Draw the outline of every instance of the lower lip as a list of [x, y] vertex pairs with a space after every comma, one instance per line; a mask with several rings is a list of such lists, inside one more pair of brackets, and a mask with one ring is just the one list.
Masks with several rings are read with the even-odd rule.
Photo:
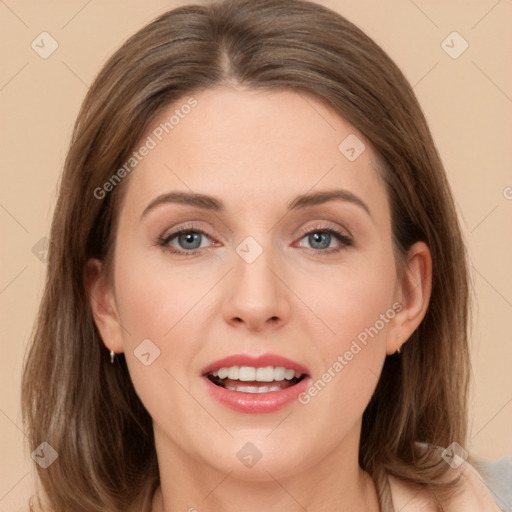
[[270, 413], [280, 409], [297, 399], [298, 395], [306, 390], [309, 384], [310, 378], [309, 376], [304, 377], [301, 381], [294, 385], [279, 391], [272, 391], [260, 393], [253, 393], [233, 391], [216, 385], [205, 376], [202, 377], [208, 390], [215, 399], [223, 405], [234, 411], [244, 413]]

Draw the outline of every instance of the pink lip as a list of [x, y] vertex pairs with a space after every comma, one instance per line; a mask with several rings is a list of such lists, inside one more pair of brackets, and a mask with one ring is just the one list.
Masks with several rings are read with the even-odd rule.
[[292, 369], [300, 373], [309, 375], [310, 373], [309, 369], [290, 359], [274, 354], [266, 354], [258, 356], [252, 356], [245, 354], [236, 354], [214, 362], [206, 366], [201, 372], [202, 375], [206, 375], [207, 373], [216, 371], [223, 367], [241, 366], [262, 367], [271, 366], [276, 367], [281, 366], [288, 369]]
[[[201, 372], [203, 381], [208, 391], [218, 402], [236, 412], [249, 413], [269, 413], [278, 410], [296, 399], [300, 393], [304, 392], [310, 384], [311, 378], [309, 369], [290, 359], [274, 354], [266, 354], [259, 356], [250, 356], [246, 354], [238, 354], [221, 359], [206, 366]], [[296, 384], [279, 391], [272, 391], [261, 393], [240, 392], [226, 389], [215, 384], [207, 377], [207, 373], [216, 371], [223, 367], [230, 367], [232, 366], [241, 366], [262, 367], [271, 366], [276, 367], [281, 366], [303, 374], [304, 378]]]
[[226, 389], [216, 385], [204, 375], [201, 379], [209, 392], [218, 402], [232, 410], [243, 413], [270, 413], [278, 410], [297, 399], [298, 395], [306, 390], [312, 380], [309, 376], [305, 377], [296, 384], [280, 391], [272, 391], [261, 393], [256, 393], [240, 392]]

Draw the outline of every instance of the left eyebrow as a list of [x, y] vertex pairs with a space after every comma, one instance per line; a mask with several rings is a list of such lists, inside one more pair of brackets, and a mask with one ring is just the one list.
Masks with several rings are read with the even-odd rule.
[[[141, 215], [141, 219], [151, 211], [160, 205], [170, 203], [183, 204], [200, 208], [216, 212], [226, 212], [226, 207], [221, 199], [208, 195], [196, 193], [182, 192], [170, 192], [158, 196], [149, 203]], [[303, 209], [336, 200], [355, 204], [361, 208], [372, 218], [371, 211], [365, 202], [350, 191], [341, 189], [314, 192], [297, 196], [286, 205], [289, 211], [294, 210]]]
[[352, 203], [360, 207], [372, 218], [371, 211], [366, 203], [352, 192], [344, 189], [335, 189], [333, 190], [321, 191], [300, 195], [293, 199], [287, 206], [288, 210], [304, 209], [305, 208], [322, 204], [334, 200]]

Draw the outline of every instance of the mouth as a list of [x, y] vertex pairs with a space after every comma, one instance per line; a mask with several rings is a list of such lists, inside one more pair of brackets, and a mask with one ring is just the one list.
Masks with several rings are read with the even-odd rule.
[[288, 388], [294, 386], [303, 380], [307, 375], [292, 369], [280, 366], [276, 367], [269, 366], [265, 367], [235, 366], [230, 367], [222, 367], [217, 371], [208, 372], [205, 376], [215, 385], [228, 390], [238, 392], [255, 394], [273, 392], [278, 392]]
[[271, 413], [292, 404], [311, 382], [311, 373], [309, 369], [293, 360], [276, 354], [267, 353], [262, 355], [236, 354], [224, 358], [208, 365], [201, 372], [205, 388], [212, 398], [222, 405], [236, 412], [250, 414]]

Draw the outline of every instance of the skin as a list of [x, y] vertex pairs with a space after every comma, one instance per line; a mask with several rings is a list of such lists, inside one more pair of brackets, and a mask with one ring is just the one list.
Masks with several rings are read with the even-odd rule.
[[[152, 417], [162, 485], [153, 496], [152, 511], [161, 512], [195, 509], [221, 512], [292, 511], [379, 511], [374, 482], [357, 464], [362, 414], [374, 392], [386, 355], [394, 353], [418, 326], [426, 313], [431, 290], [431, 257], [427, 246], [421, 241], [410, 248], [406, 278], [398, 281], [392, 249], [390, 208], [383, 182], [375, 169], [376, 157], [365, 137], [339, 115], [312, 98], [290, 91], [269, 92], [227, 87], [194, 94], [199, 104], [146, 156], [130, 176], [121, 210], [115, 248], [113, 284], [109, 285], [100, 262], [91, 258], [87, 270], [93, 314], [106, 348], [125, 355], [135, 389]], [[294, 401], [277, 412], [257, 415], [234, 412], [217, 403], [205, 391], [200, 373], [203, 366], [233, 353], [261, 354], [270, 352], [289, 357], [308, 367], [314, 382], [346, 351], [359, 333], [377, 321], [396, 301], [403, 307], [307, 406]], [[226, 213], [215, 213], [186, 205], [162, 204], [140, 219], [143, 211], [156, 196], [169, 191], [199, 192], [217, 197], [226, 203]], [[193, 256], [174, 255], [155, 244], [156, 238], [190, 222], [208, 235], [201, 237], [201, 252]], [[367, 204], [372, 216], [353, 203], [337, 201], [286, 213], [286, 204], [300, 194], [335, 188], [350, 190]], [[304, 233], [321, 231], [334, 227], [353, 237], [353, 245], [344, 247], [334, 236], [320, 248]], [[367, 147], [352, 163], [337, 148], [348, 134], [355, 134]], [[160, 356], [147, 367], [134, 356], [134, 349], [147, 337], [160, 349]], [[247, 263], [235, 250], [247, 236], [252, 236], [264, 251], [253, 263]], [[240, 462], [236, 452], [249, 441], [263, 454], [251, 469]], [[153, 124], [148, 134], [187, 100], [170, 106]], [[189, 250], [185, 240], [176, 237], [168, 244], [183, 251]], [[324, 247], [343, 249], [326, 255]]]

